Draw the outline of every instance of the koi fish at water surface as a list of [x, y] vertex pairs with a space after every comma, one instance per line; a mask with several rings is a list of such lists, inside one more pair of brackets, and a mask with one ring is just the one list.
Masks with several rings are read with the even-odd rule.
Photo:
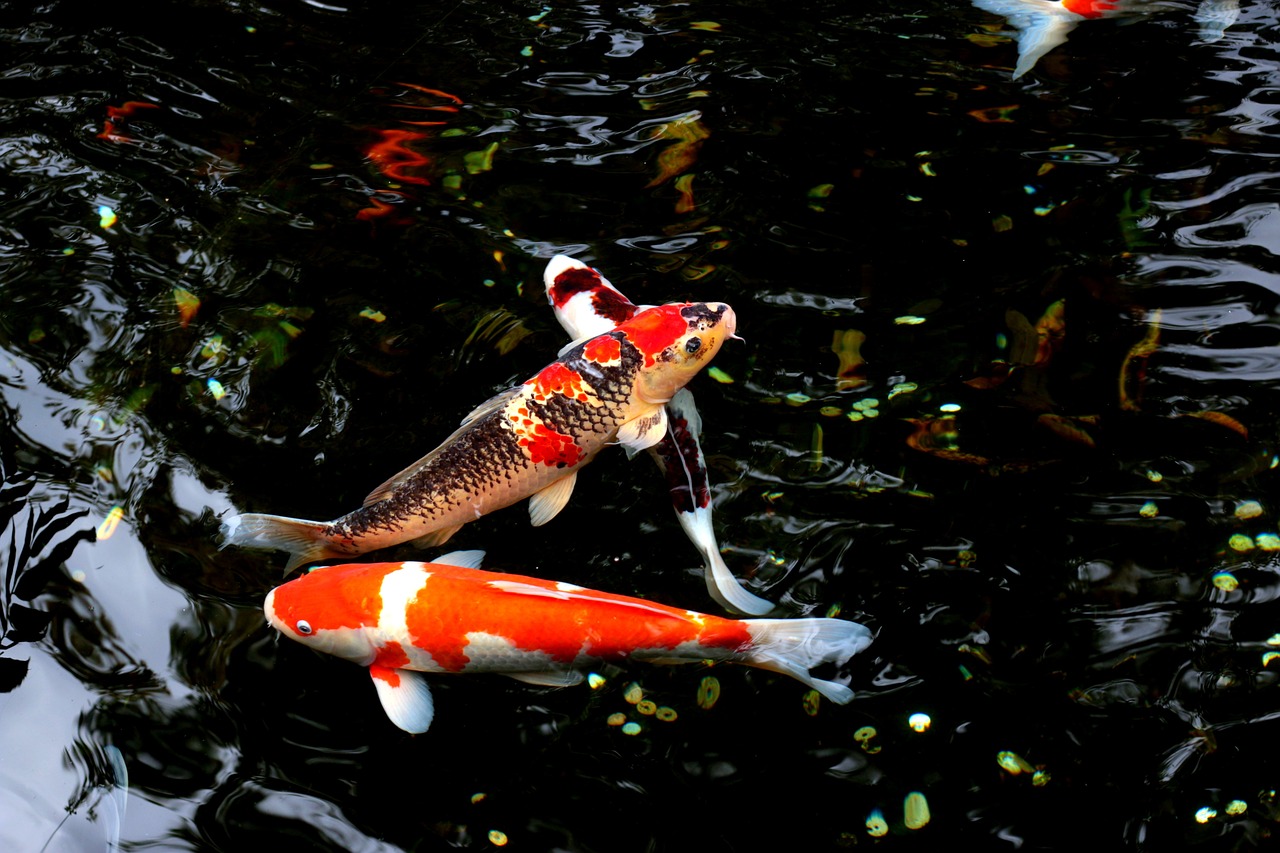
[[292, 554], [286, 570], [327, 557], [345, 558], [412, 540], [424, 547], [443, 543], [464, 524], [528, 497], [531, 522], [537, 527], [555, 517], [569, 500], [579, 470], [609, 443], [621, 443], [631, 454], [659, 442], [667, 429], [664, 404], [708, 363], [737, 326], [733, 310], [725, 303], [673, 303], [643, 311], [615, 329], [569, 346], [558, 359], [525, 382], [501, 393], [474, 410], [440, 446], [372, 491], [361, 508], [332, 521], [316, 521], [253, 513], [237, 516], [224, 523], [222, 544], [284, 550]]
[[[1179, 4], [1162, 2], [1158, 0], [972, 0], [974, 6], [1005, 18], [1017, 31], [1018, 58], [1012, 78], [1017, 79], [1032, 69], [1039, 59], [1066, 42], [1070, 32], [1081, 22], [1111, 18], [1130, 19], [1164, 10], [1180, 10]], [[1194, 17], [1199, 25], [1198, 39], [1206, 43], [1220, 40], [1239, 15], [1239, 0], [1201, 0]]]
[[[720, 605], [731, 612], [749, 615], [763, 615], [775, 609], [773, 602], [751, 593], [741, 585], [725, 563], [715, 536], [712, 521], [711, 494], [706, 462], [699, 441], [701, 420], [692, 395], [687, 388], [681, 388], [667, 404], [667, 434], [648, 450], [666, 477], [678, 521], [705, 560], [704, 573], [709, 594]], [[562, 327], [574, 338], [603, 333], [632, 318], [645, 307], [634, 304], [596, 270], [577, 260], [563, 254], [550, 259], [544, 272], [544, 284], [547, 296]]]
[[425, 733], [434, 718], [434, 704], [424, 673], [497, 673], [540, 686], [568, 687], [584, 680], [581, 670], [605, 661], [641, 660], [656, 663], [735, 662], [792, 676], [837, 704], [849, 703], [855, 694], [846, 684], [812, 677], [809, 670], [824, 663], [841, 665], [871, 644], [869, 629], [851, 621], [821, 617], [786, 619], [727, 619], [544, 579], [478, 570], [484, 552], [470, 551], [448, 554], [431, 562], [350, 564], [317, 568], [269, 592], [263, 607], [269, 623], [286, 637], [368, 668], [385, 712], [394, 724], [409, 733]]

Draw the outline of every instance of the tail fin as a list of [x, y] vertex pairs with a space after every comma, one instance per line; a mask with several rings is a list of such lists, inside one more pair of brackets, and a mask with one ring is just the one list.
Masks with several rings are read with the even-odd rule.
[[867, 647], [872, 639], [871, 631], [859, 623], [831, 618], [800, 618], [796, 619], [743, 619], [753, 639], [753, 649], [746, 663], [764, 669], [788, 675], [808, 685], [836, 704], [847, 704], [855, 696], [850, 688], [837, 682], [813, 678], [809, 673], [810, 669], [823, 663], [842, 664]]
[[304, 564], [318, 560], [330, 555], [329, 544], [323, 537], [323, 530], [328, 526], [326, 522], [313, 521], [265, 514], [250, 513], [232, 517], [223, 523], [221, 531], [223, 539], [221, 547], [232, 545], [251, 548], [289, 551], [291, 556], [285, 570], [286, 574]]

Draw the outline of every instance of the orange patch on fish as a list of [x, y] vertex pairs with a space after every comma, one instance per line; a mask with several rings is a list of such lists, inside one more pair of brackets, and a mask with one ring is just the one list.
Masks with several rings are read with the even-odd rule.
[[588, 342], [584, 348], [583, 355], [587, 360], [603, 365], [620, 362], [621, 356], [621, 342], [616, 338], [608, 335], [595, 338]]
[[325, 577], [332, 585], [327, 588], [314, 584], [283, 585], [274, 592], [273, 610], [291, 628], [296, 630], [296, 619], [303, 615], [313, 631], [347, 628], [367, 627], [376, 624], [382, 607], [381, 586], [384, 576], [400, 567], [393, 562], [373, 565], [353, 565], [335, 568], [322, 568], [315, 571], [332, 572]]
[[[731, 650], [746, 649], [753, 641], [744, 623], [712, 616], [691, 616], [687, 611], [598, 591], [563, 592], [557, 584], [523, 576], [489, 573], [432, 564], [430, 577], [406, 610], [406, 624], [416, 646], [430, 653], [434, 661], [449, 671], [462, 671], [471, 660], [466, 653], [469, 633], [483, 633], [508, 639], [518, 651], [545, 653], [552, 661], [570, 664], [581, 654], [606, 658], [624, 657], [637, 650], [673, 649], [684, 643], [697, 642], [704, 646]], [[548, 591], [546, 595], [506, 591], [501, 583]]]
[[688, 331], [688, 323], [681, 313], [682, 305], [670, 305], [643, 311], [631, 320], [618, 326], [617, 329], [625, 333], [629, 341], [644, 355], [644, 367], [651, 367], [655, 362], [657, 355]]

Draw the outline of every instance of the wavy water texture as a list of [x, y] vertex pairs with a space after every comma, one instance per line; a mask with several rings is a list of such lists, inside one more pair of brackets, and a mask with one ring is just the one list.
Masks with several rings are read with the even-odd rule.
[[[1260, 850], [1278, 815], [1270, 750], [1276, 718], [1278, 278], [1274, 137], [1280, 86], [1274, 3], [1251, 2], [1210, 42], [1192, 4], [1171, 4], [1129, 25], [1082, 26], [1018, 82], [1001, 24], [970, 5], [930, 1], [909, 10], [823, 1], [788, 10], [755, 0], [666, 5], [302, 2], [108, 6], [60, 0], [0, 16], [0, 559], [5, 569], [0, 608], [0, 847], [33, 849], [217, 849], [292, 839], [311, 849], [401, 850], [483, 845], [562, 850], [821, 849], [880, 843], [1043, 848]], [[410, 739], [388, 724], [361, 669], [276, 640], [259, 609], [279, 570], [263, 555], [216, 547], [219, 517], [244, 510], [331, 518], [450, 433], [473, 406], [547, 363], [562, 343], [539, 283], [546, 259], [561, 252], [597, 266], [638, 303], [721, 298], [735, 306], [741, 333], [694, 383], [725, 564], [784, 615], [836, 615], [871, 625], [876, 642], [838, 672], [858, 698], [838, 709], [771, 673], [721, 666], [604, 668], [587, 686], [557, 691], [496, 679], [438, 679], [433, 733]], [[583, 475], [564, 514], [534, 531], [519, 510], [478, 520], [448, 547], [487, 549], [489, 566], [705, 610], [700, 560], [677, 528], [658, 473], [607, 450]], [[742, 821], [744, 791], [768, 807]], [[389, 560], [433, 555], [404, 545]]]

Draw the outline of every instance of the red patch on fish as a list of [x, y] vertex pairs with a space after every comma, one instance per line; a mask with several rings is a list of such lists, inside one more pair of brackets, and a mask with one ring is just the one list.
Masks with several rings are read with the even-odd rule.
[[585, 399], [585, 393], [582, 387], [582, 378], [577, 372], [558, 361], [549, 365], [531, 379], [526, 381], [525, 385], [531, 385], [539, 399], [543, 399], [553, 393], [561, 394], [576, 399]]
[[401, 678], [398, 668], [375, 664], [369, 667], [369, 672], [372, 677], [383, 681], [393, 688], [400, 686]]
[[599, 273], [590, 268], [582, 267], [574, 267], [566, 270], [557, 275], [549, 295], [552, 301], [557, 308], [563, 307], [566, 302], [578, 293], [587, 292], [600, 288], [604, 290]]
[[595, 314], [616, 324], [620, 324], [633, 318], [638, 313], [639, 308], [616, 291], [606, 288], [602, 288], [591, 296], [592, 307]]
[[647, 310], [638, 314], [632, 319], [618, 327], [644, 356], [644, 366], [649, 367], [655, 363], [655, 357], [688, 331], [688, 323], [682, 315], [680, 310], [685, 306], [676, 304], [664, 306]]
[[390, 641], [378, 651], [375, 661], [376, 666], [394, 669], [406, 667], [409, 662], [409, 657], [400, 644], [394, 641]]
[[522, 428], [518, 427], [517, 432], [521, 437], [518, 443], [525, 448], [532, 462], [544, 464], [550, 467], [564, 467], [576, 465], [582, 458], [584, 454], [573, 437], [556, 431], [541, 423], [535, 423]]
[[[562, 592], [555, 583], [523, 576], [502, 574], [431, 564], [426, 584], [407, 608], [406, 624], [415, 645], [431, 654], [433, 660], [448, 671], [462, 671], [470, 661], [466, 651], [468, 633], [484, 633], [509, 640], [517, 650], [543, 653], [553, 661], [569, 664], [580, 654], [617, 659], [639, 650], [673, 649], [691, 641], [709, 647], [736, 650], [748, 648], [753, 640], [743, 622], [711, 616], [691, 617], [687, 611], [623, 596], [588, 590]], [[508, 591], [495, 584], [505, 582], [549, 591], [547, 595]]]
[[583, 356], [588, 360], [600, 364], [608, 364], [620, 361], [621, 355], [621, 343], [617, 338], [610, 335], [603, 335], [589, 341], [584, 347]]
[[1117, 9], [1117, 2], [1110, 2], [1106, 0], [1063, 0], [1063, 7], [1069, 11], [1087, 18], [1099, 18]]
[[123, 121], [140, 109], [156, 109], [160, 106], [154, 103], [134, 101], [127, 101], [119, 107], [107, 105], [107, 118], [105, 119], [103, 131], [96, 137], [113, 142], [132, 142], [132, 138], [118, 131], [127, 123]]

